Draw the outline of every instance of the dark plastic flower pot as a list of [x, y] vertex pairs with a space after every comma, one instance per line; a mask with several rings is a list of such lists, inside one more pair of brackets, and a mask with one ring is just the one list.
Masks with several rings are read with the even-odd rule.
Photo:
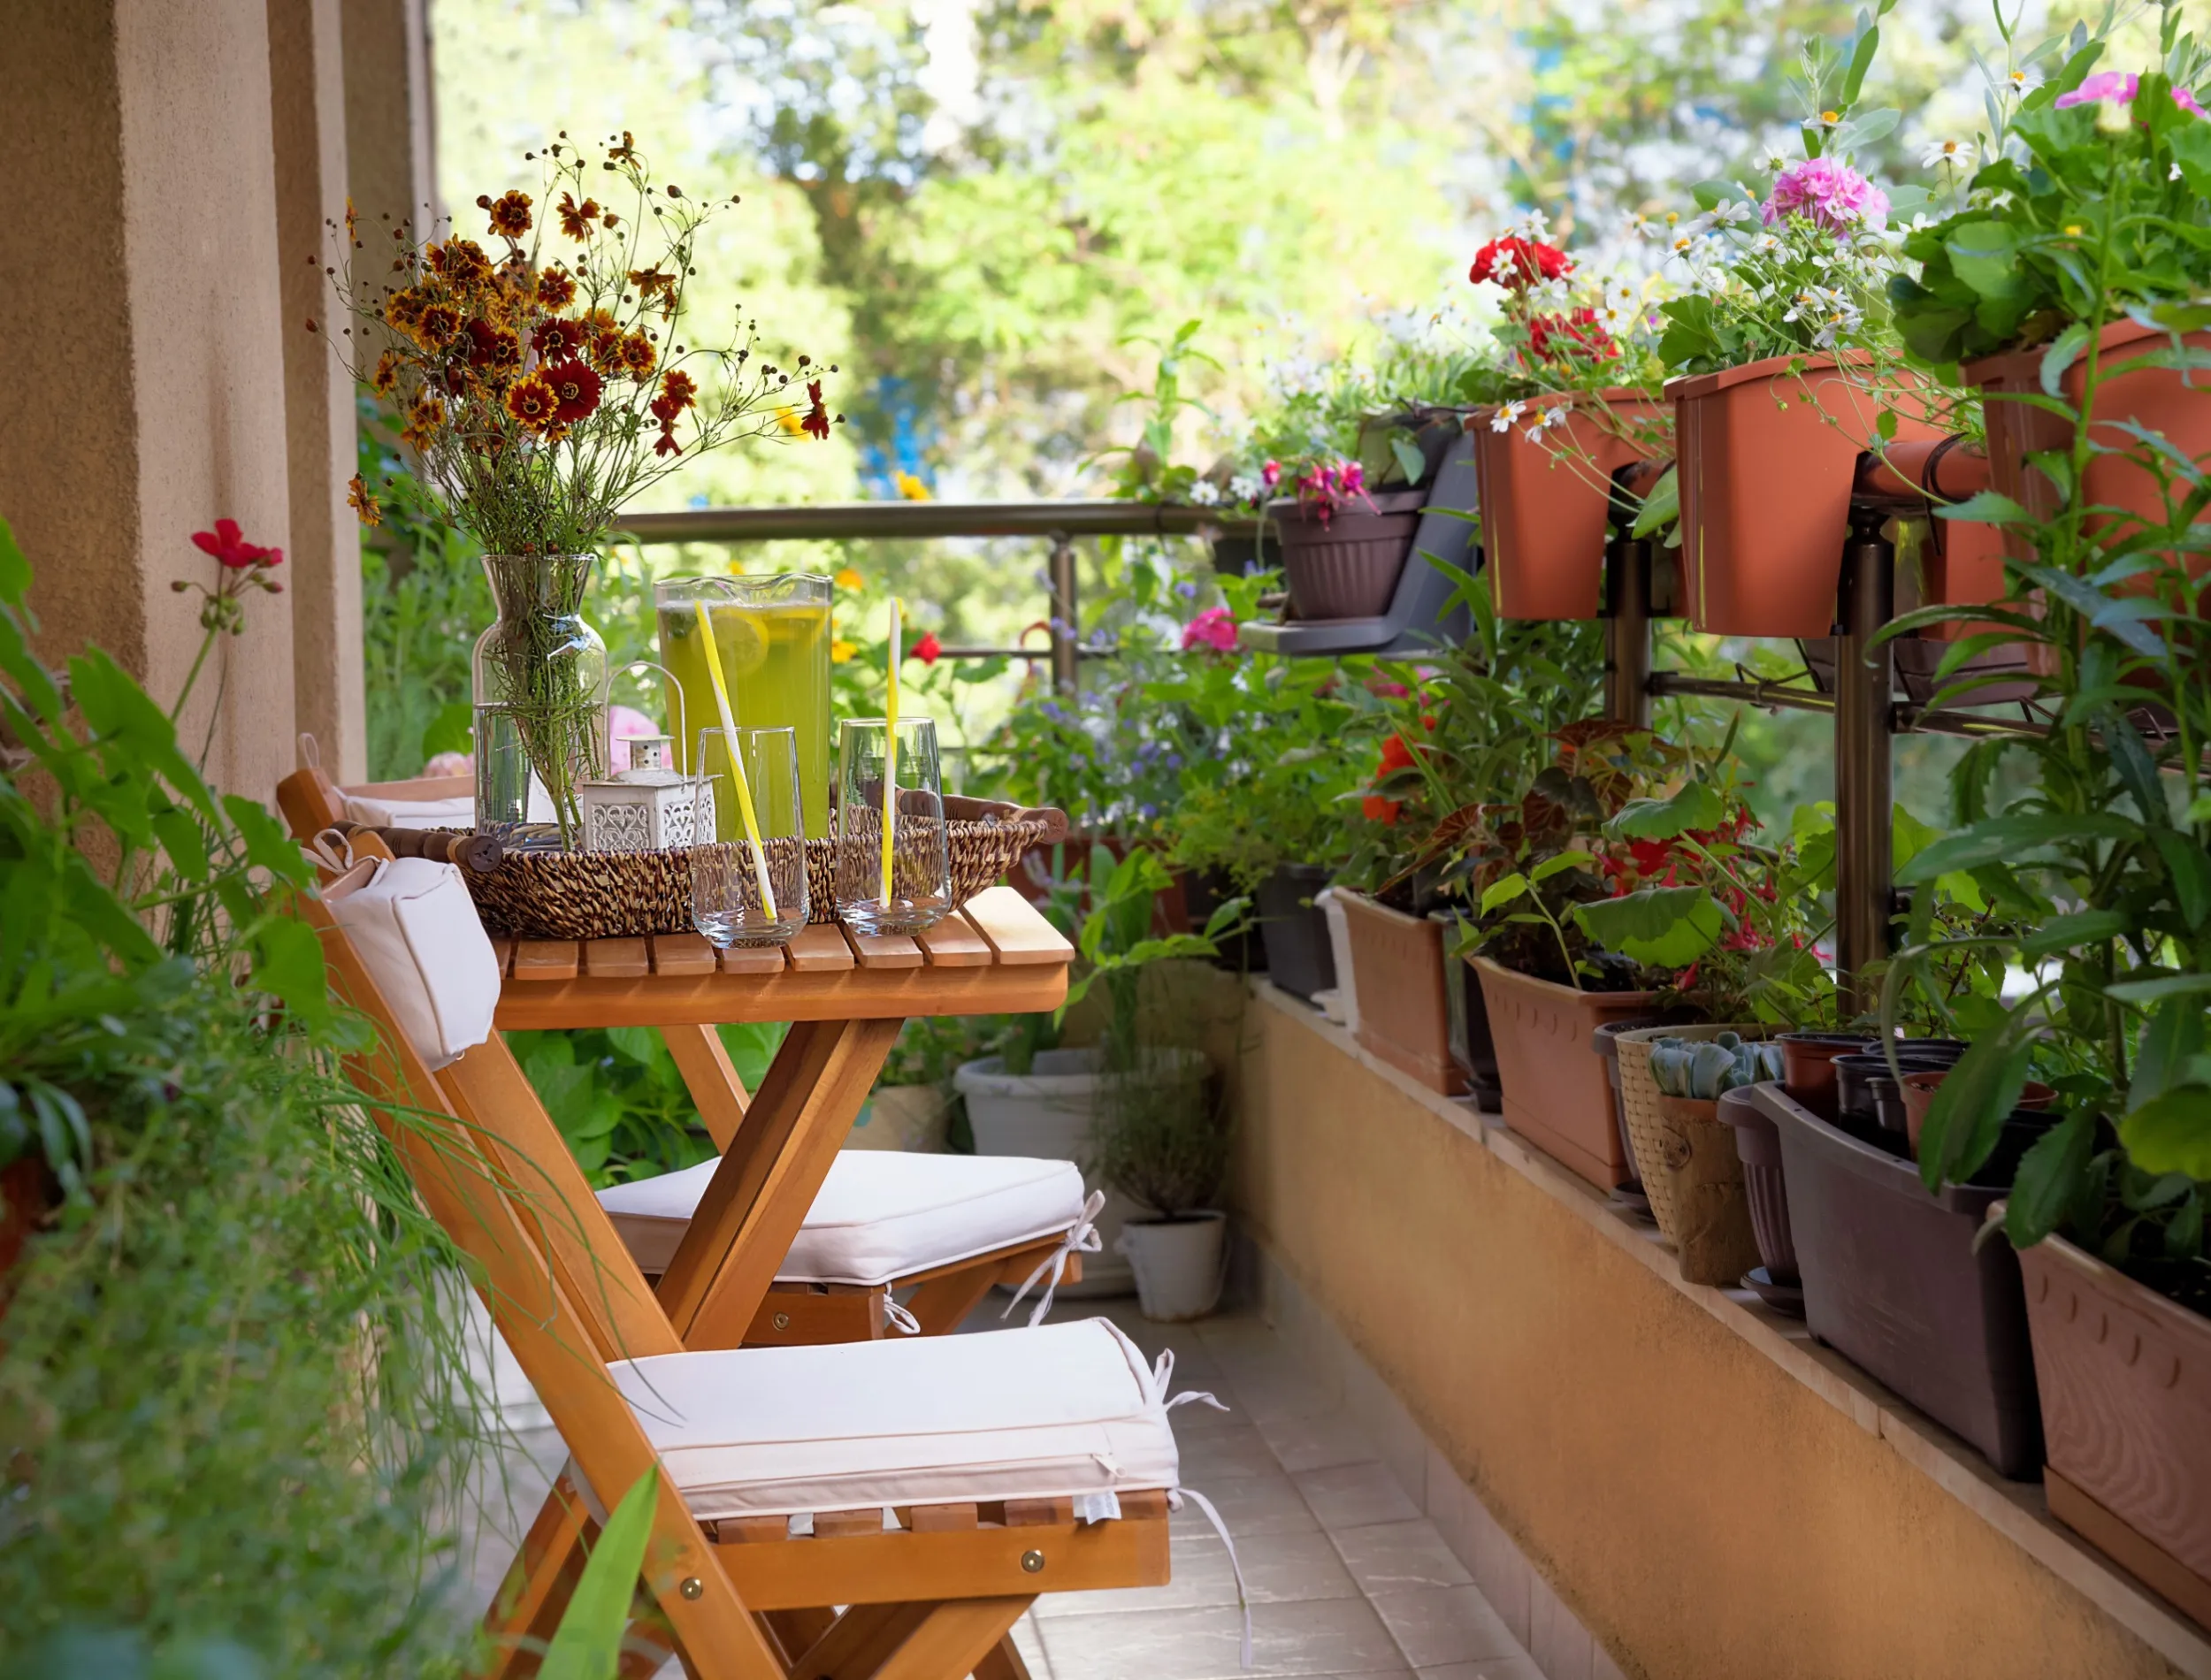
[[2041, 1433], [2018, 1259], [2008, 1242], [1994, 1240], [1974, 1249], [1974, 1239], [2001, 1189], [1955, 1184], [1931, 1195], [1914, 1165], [1848, 1136], [1773, 1083], [1751, 1088], [1755, 1101], [1779, 1128], [1792, 1230], [1811, 1333], [1984, 1453], [2002, 1476], [2030, 1478], [2040, 1470]]
[[1718, 1120], [1734, 1128], [1734, 1145], [1742, 1165], [1753, 1228], [1762, 1264], [1774, 1284], [1786, 1287], [1799, 1284], [1797, 1257], [1790, 1222], [1779, 1129], [1753, 1100], [1748, 1088], [1723, 1092], [1717, 1111]]
[[1425, 491], [1373, 493], [1370, 503], [1358, 500], [1336, 511], [1326, 523], [1293, 500], [1270, 502], [1267, 508], [1272, 531], [1278, 537], [1291, 607], [1296, 619], [1307, 622], [1381, 616], [1389, 609], [1417, 530]]
[[1267, 972], [1273, 985], [1304, 999], [1336, 985], [1333, 952], [1325, 914], [1312, 900], [1328, 882], [1329, 870], [1312, 865], [1283, 865], [1260, 884], [1255, 895]]
[[[1467, 1092], [1480, 1112], [1501, 1113], [1503, 1096], [1497, 1055], [1484, 993], [1465, 964], [1447, 959], [1444, 964], [1445, 985], [1450, 1027], [1450, 1049], [1453, 1058], [1467, 1077]], [[1443, 948], [1447, 952], [1454, 943], [1457, 926], [1465, 919], [1459, 912], [1431, 911], [1428, 920], [1443, 927]]]

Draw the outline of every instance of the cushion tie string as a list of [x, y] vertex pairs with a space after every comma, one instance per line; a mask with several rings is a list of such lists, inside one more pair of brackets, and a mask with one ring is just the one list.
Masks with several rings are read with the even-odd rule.
[[1057, 1287], [1065, 1272], [1069, 1256], [1076, 1253], [1101, 1253], [1103, 1241], [1094, 1225], [1105, 1205], [1105, 1192], [1094, 1190], [1086, 1200], [1077, 1222], [1070, 1228], [1062, 1242], [1033, 1270], [1000, 1316], [1002, 1319], [1010, 1316], [1031, 1288], [1051, 1273], [1039, 1302], [1032, 1310], [1028, 1322], [1032, 1329], [1041, 1324], [1050, 1310]]
[[[1192, 1488], [1178, 1487], [1170, 1492], [1170, 1505], [1177, 1509], [1183, 1496], [1194, 1501], [1222, 1542], [1228, 1553], [1236, 1588], [1243, 1624], [1240, 1653], [1241, 1666], [1248, 1670], [1253, 1664], [1251, 1607], [1235, 1545], [1224, 1523], [1213, 1504], [1202, 1493]], [[1212, 1400], [1211, 1396], [1190, 1394], [1180, 1398]]]
[[918, 1319], [911, 1311], [886, 1292], [884, 1298], [884, 1313], [888, 1326], [904, 1334], [914, 1335], [921, 1333], [922, 1327]]

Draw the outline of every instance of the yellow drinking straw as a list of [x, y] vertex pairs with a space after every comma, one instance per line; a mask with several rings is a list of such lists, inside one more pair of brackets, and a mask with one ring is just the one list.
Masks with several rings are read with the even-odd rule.
[[778, 917], [755, 811], [741, 757], [740, 745], [719, 658], [707, 602], [702, 599], [693, 602], [706, 653], [706, 662], [726, 740], [742, 821], [752, 852], [765, 915], [772, 921]]
[[889, 656], [882, 848], [882, 895], [886, 909], [891, 902], [896, 789], [902, 602], [893, 596], [890, 604]]

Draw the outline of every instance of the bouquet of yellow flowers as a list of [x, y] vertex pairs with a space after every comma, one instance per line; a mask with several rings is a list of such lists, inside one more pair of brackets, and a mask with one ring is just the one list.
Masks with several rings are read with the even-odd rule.
[[[324, 267], [351, 322], [338, 336], [347, 370], [394, 403], [404, 420], [401, 436], [454, 522], [480, 541], [501, 617], [477, 648], [478, 824], [517, 844], [570, 844], [578, 829], [577, 783], [606, 773], [605, 649], [578, 615], [593, 557], [627, 500], [693, 454], [734, 439], [801, 434], [825, 440], [834, 423], [822, 392], [827, 370], [799, 353], [787, 369], [758, 355], [756, 323], [739, 317], [732, 343], [713, 349], [677, 341], [700, 228], [738, 200], [701, 201], [655, 182], [627, 132], [593, 153], [560, 140], [524, 157], [545, 172], [540, 199], [517, 188], [478, 198], [486, 236], [417, 239], [406, 222], [365, 230], [348, 202], [340, 261]], [[356, 475], [350, 500], [365, 524], [381, 518], [375, 493]], [[540, 790], [551, 808], [551, 826], [528, 814]]]

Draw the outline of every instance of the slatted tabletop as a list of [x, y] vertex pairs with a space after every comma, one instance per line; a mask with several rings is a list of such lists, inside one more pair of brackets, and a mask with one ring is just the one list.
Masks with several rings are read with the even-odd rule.
[[835, 1019], [1030, 1012], [1054, 1009], [1065, 998], [1072, 950], [1067, 940], [1012, 888], [992, 887], [920, 937], [860, 935], [840, 925], [810, 924], [785, 948], [716, 950], [696, 933], [587, 941], [493, 941], [504, 977], [496, 1025], [504, 1029], [780, 1020]]

